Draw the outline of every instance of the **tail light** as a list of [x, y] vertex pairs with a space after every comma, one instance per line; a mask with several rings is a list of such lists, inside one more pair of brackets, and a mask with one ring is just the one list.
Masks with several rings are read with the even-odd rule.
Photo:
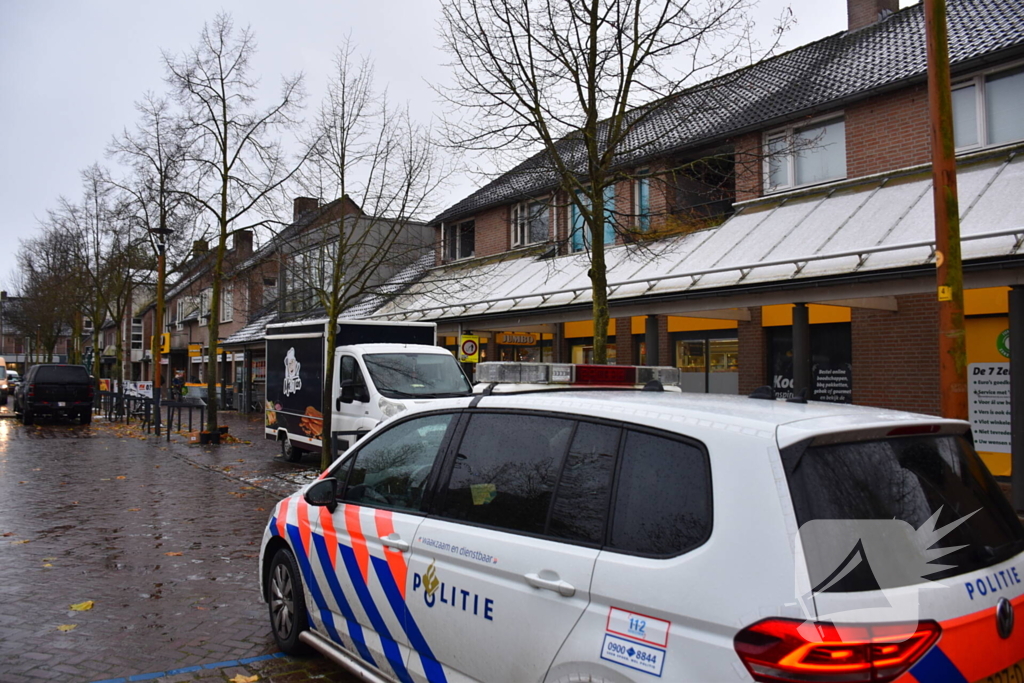
[[913, 665], [939, 638], [942, 629], [935, 621], [923, 621], [913, 624], [849, 625], [771, 618], [754, 624], [740, 631], [733, 641], [737, 653], [755, 680], [773, 682], [802, 682], [883, 683], [897, 678]]
[[29, 398], [33, 398], [34, 396], [34, 387], [35, 387], [34, 383], [28, 385], [27, 396]]
[[94, 387], [90, 385], [88, 388], [87, 397], [89, 401], [93, 400], [94, 396]]

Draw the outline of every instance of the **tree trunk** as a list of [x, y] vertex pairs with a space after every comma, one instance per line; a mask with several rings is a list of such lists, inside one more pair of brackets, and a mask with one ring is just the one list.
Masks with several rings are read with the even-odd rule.
[[331, 443], [331, 417], [333, 410], [332, 400], [333, 396], [333, 379], [335, 372], [335, 355], [334, 350], [336, 338], [336, 327], [335, 320], [338, 312], [332, 310], [328, 315], [324, 367], [324, 380], [322, 390], [322, 396], [321, 411], [322, 415], [321, 438], [321, 471], [326, 470], [332, 462]]
[[593, 192], [592, 204], [591, 246], [591, 265], [589, 274], [592, 284], [592, 306], [594, 326], [593, 335], [593, 363], [602, 365], [607, 364], [607, 334], [609, 319], [607, 288], [607, 278], [605, 258], [605, 212], [603, 196], [604, 189], [596, 185], [591, 186], [599, 188]]

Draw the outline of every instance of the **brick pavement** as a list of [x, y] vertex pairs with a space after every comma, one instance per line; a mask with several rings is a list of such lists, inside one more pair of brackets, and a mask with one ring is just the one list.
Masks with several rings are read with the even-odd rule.
[[[214, 448], [188, 446], [183, 437], [173, 435], [171, 443], [119, 425], [46, 424], [27, 428], [10, 419], [0, 419], [0, 682], [9, 683], [44, 680], [89, 681], [137, 676], [275, 653], [264, 606], [257, 593], [259, 541], [271, 507], [283, 489], [294, 488], [293, 479], [316, 464], [314, 455], [298, 467], [274, 457], [276, 444], [259, 440]], [[303, 661], [286, 658], [179, 674], [165, 680], [223, 680], [243, 671], [265, 680], [346, 679], [338, 669], [318, 657]], [[227, 417], [238, 422], [231, 431], [242, 437], [257, 429], [239, 417]], [[71, 604], [94, 601], [89, 611], [71, 611]], [[248, 480], [268, 479], [260, 486]]]

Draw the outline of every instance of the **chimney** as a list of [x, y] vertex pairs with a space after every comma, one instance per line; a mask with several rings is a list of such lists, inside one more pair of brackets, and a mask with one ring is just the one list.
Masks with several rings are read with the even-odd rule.
[[848, 31], [852, 32], [871, 25], [899, 10], [899, 0], [847, 0], [848, 20]]
[[234, 245], [235, 251], [238, 256], [245, 257], [252, 255], [253, 251], [253, 246], [254, 234], [252, 230], [243, 230], [235, 233], [234, 238]]
[[209, 248], [207, 240], [195, 240], [193, 243], [193, 247], [192, 251], [194, 257], [198, 257], [203, 255], [208, 252]]
[[319, 208], [319, 200], [314, 198], [302, 197], [298, 197], [293, 200], [293, 222], [297, 221], [301, 215]]

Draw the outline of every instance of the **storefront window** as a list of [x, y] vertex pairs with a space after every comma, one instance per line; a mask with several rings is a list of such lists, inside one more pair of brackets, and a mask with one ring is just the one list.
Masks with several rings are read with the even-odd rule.
[[[578, 339], [570, 340], [574, 343], [571, 347], [572, 364], [591, 364], [594, 362], [593, 357], [593, 339], [589, 338], [585, 340]], [[606, 348], [607, 352], [607, 364], [612, 365], [617, 364], [616, 351], [616, 347], [614, 343], [614, 337], [609, 337]]]
[[[812, 372], [812, 400], [841, 403], [852, 403], [851, 327], [849, 323], [830, 323], [811, 326], [810, 337]], [[767, 335], [770, 381], [778, 397], [790, 397], [794, 395], [793, 378], [792, 327], [786, 326], [767, 329]]]
[[682, 373], [681, 382], [683, 391], [701, 393], [727, 393], [734, 394], [738, 392], [738, 341], [733, 330], [723, 331], [695, 332], [679, 333], [675, 335], [675, 361]]

